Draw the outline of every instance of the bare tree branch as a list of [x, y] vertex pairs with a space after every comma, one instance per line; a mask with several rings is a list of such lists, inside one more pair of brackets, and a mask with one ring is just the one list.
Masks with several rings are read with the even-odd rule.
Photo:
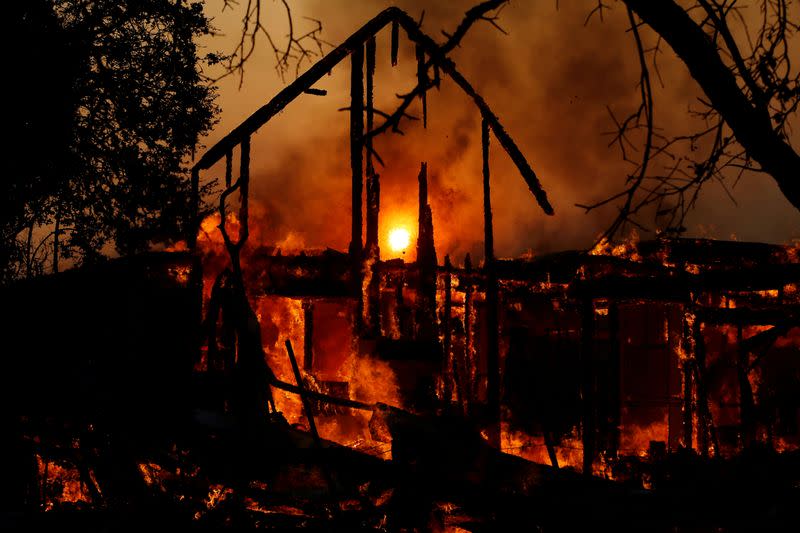
[[324, 47], [333, 46], [321, 37], [323, 28], [321, 20], [305, 17], [303, 18], [312, 23], [311, 29], [303, 33], [298, 32], [295, 23], [295, 18], [288, 0], [281, 0], [280, 4], [288, 27], [288, 32], [283, 41], [275, 38], [265, 25], [266, 15], [262, 0], [247, 0], [245, 5], [241, 5], [239, 0], [224, 0], [222, 11], [229, 9], [240, 9], [242, 13], [241, 30], [239, 40], [233, 51], [228, 55], [223, 64], [223, 71], [219, 76], [206, 78], [213, 83], [231, 75], [238, 75], [240, 88], [244, 79], [245, 67], [259, 45], [259, 37], [267, 41], [274, 57], [276, 71], [283, 80], [292, 67], [296, 77], [303, 64], [310, 63], [324, 54]]
[[[629, 224], [642, 227], [641, 216], [655, 216], [655, 230], [678, 234], [685, 231], [684, 221], [696, 203], [703, 186], [711, 181], [720, 185], [727, 196], [735, 202], [733, 189], [746, 171], [768, 174], [775, 180], [788, 200], [800, 210], [800, 156], [790, 144], [790, 119], [800, 104], [800, 74], [791, 64], [789, 40], [798, 33], [798, 20], [788, 16], [797, 3], [790, 0], [761, 0], [756, 6], [760, 15], [757, 31], [752, 31], [753, 9], [748, 13], [734, 0], [699, 0], [684, 8], [670, 0], [624, 0], [630, 16], [634, 12], [643, 22], [631, 27], [643, 73], [639, 80], [640, 100], [637, 110], [621, 121], [608, 109], [615, 128], [609, 145], [618, 146], [624, 161], [634, 164], [636, 169], [627, 179], [623, 190], [595, 203], [578, 205], [587, 212], [620, 201], [616, 218], [600, 238], [611, 239]], [[666, 42], [687, 66], [706, 96], [698, 99], [699, 108], [687, 110], [698, 126], [690, 133], [666, 135], [652, 120], [652, 97], [648, 67], [658, 72], [657, 60], [661, 42]], [[655, 32], [656, 44], [650, 48], [642, 47], [642, 35], [637, 28], [645, 23]], [[631, 159], [641, 151], [638, 160]]]

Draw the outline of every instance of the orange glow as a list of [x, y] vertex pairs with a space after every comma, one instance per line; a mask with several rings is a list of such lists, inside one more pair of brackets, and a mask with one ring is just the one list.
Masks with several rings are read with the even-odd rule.
[[410, 234], [408, 230], [402, 227], [396, 227], [391, 230], [388, 237], [391, 250], [397, 253], [404, 252], [408, 247], [410, 243]]

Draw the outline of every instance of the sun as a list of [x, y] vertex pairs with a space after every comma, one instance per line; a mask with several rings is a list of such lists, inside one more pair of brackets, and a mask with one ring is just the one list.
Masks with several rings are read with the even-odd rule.
[[401, 227], [390, 230], [388, 238], [390, 247], [395, 252], [403, 252], [408, 248], [410, 241], [410, 235], [409, 231]]

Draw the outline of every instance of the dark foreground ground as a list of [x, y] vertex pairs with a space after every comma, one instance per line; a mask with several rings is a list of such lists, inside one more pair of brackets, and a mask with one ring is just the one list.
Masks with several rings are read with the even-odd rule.
[[[8, 452], [0, 530], [55, 531], [229, 530], [392, 531], [627, 531], [684, 532], [797, 531], [800, 520], [800, 454], [754, 449], [728, 460], [704, 460], [691, 453], [673, 454], [657, 462], [638, 462], [634, 467], [645, 473], [650, 490], [643, 489], [640, 481], [621, 483], [582, 476], [565, 468], [559, 471], [494, 451], [463, 421], [446, 417], [419, 417], [388, 408], [372, 415], [387, 424], [393, 435], [393, 460], [386, 461], [326, 442], [321, 450], [306, 432], [290, 427], [279, 415], [247, 428], [224, 417], [202, 412], [174, 426], [171, 437], [143, 440], [132, 435], [66, 427], [60, 423], [27, 420], [17, 428], [24, 434]], [[50, 465], [64, 465], [80, 479], [71, 485], [68, 476], [44, 486], [35, 479], [43, 474], [39, 452], [50, 457]], [[70, 486], [82, 488], [80, 501], [67, 502]]]

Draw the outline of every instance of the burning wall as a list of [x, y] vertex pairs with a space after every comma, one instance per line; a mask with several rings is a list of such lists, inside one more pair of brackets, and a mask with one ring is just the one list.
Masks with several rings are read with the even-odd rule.
[[[547, 459], [543, 435], [551, 437], [561, 464], [581, 468], [588, 415], [596, 466], [621, 455], [645, 456], [660, 441], [667, 451], [687, 446], [708, 454], [731, 454], [743, 447], [738, 344], [796, 317], [798, 299], [792, 280], [799, 266], [789, 247], [679, 240], [632, 244], [593, 255], [569, 252], [540, 258], [499, 262], [501, 297], [501, 343], [504, 409], [503, 449], [540, 460]], [[331, 251], [288, 256], [274, 252], [251, 255], [247, 267], [256, 283], [252, 288], [262, 320], [262, 333], [269, 362], [286, 381], [291, 377], [281, 338], [291, 338], [298, 353], [306, 353], [305, 341], [313, 340], [305, 376], [321, 390], [369, 402], [381, 401], [419, 411], [453, 408], [480, 419], [487, 396], [485, 282], [483, 270], [437, 266], [437, 338], [429, 339], [418, 325], [420, 265], [396, 260], [375, 263], [373, 271], [382, 289], [378, 292], [380, 325], [377, 336], [359, 331], [358, 298], [352, 288], [346, 256]], [[759, 439], [784, 448], [797, 441], [795, 392], [782, 376], [796, 375], [797, 329], [789, 328], [750, 355], [747, 375], [758, 410]], [[346, 444], [366, 437], [366, 421], [355, 431], [329, 430], [327, 436]], [[298, 398], [288, 395], [283, 408], [293, 422], [303, 423]], [[590, 415], [583, 408], [588, 389], [593, 402]], [[590, 377], [581, 375], [587, 356], [590, 360]], [[704, 362], [698, 367], [697, 344], [702, 345]], [[346, 426], [340, 416], [325, 427]], [[735, 264], [721, 261], [718, 256], [739, 257]], [[590, 326], [582, 309], [591, 302]], [[342, 384], [339, 388], [325, 389], [325, 382]], [[586, 346], [587, 327], [592, 341]]]

